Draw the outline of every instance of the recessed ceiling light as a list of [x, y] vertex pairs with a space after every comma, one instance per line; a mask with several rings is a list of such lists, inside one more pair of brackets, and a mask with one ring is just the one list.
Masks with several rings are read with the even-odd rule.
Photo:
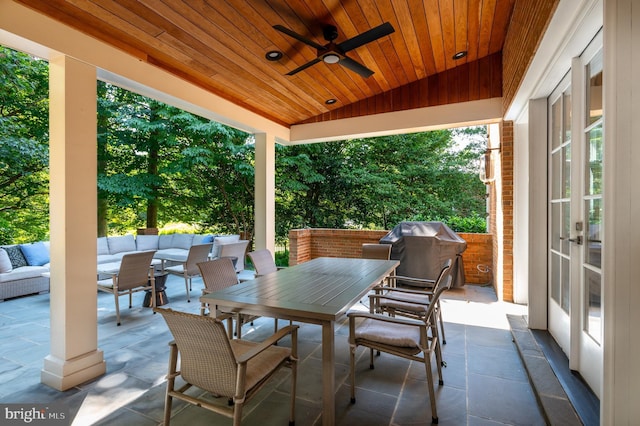
[[455, 60], [458, 60], [463, 58], [467, 56], [467, 51], [460, 51], [456, 53], [455, 53], [452, 58]]
[[272, 61], [276, 61], [282, 58], [283, 57], [283, 53], [279, 51], [274, 50], [272, 51], [267, 52], [265, 56], [267, 60]]
[[334, 104], [338, 101], [337, 100], [333, 98], [329, 99], [328, 98], [325, 102], [325, 104], [329, 105]]

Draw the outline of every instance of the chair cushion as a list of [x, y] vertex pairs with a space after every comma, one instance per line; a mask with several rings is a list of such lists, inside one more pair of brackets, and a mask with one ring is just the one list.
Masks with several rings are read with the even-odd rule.
[[20, 268], [18, 267], [28, 266], [27, 262], [23, 254], [18, 245], [11, 246], [7, 246], [3, 247], [7, 254], [10, 260], [13, 269]]
[[407, 294], [408, 293], [395, 292], [391, 291], [389, 294], [398, 299], [403, 299], [401, 300], [393, 300], [382, 298], [380, 300], [380, 305], [383, 307], [408, 312], [412, 312], [417, 314], [426, 313], [429, 307], [430, 301], [429, 296], [425, 295]]
[[124, 236], [110, 237], [107, 238], [109, 249], [110, 254], [114, 254], [124, 252], [136, 252], [136, 243], [133, 235], [129, 234]]
[[5, 249], [0, 248], [0, 273], [4, 273], [11, 272], [13, 268], [11, 262], [11, 261]]
[[20, 245], [20, 249], [22, 252], [26, 260], [28, 265], [33, 266], [41, 266], [46, 264], [50, 262], [50, 258], [49, 251], [48, 247], [42, 242], [37, 242], [30, 244], [24, 244]]
[[136, 238], [136, 246], [138, 251], [158, 250], [159, 246], [159, 235], [138, 235]]
[[355, 333], [356, 339], [362, 339], [391, 346], [410, 348], [418, 348], [420, 341], [420, 331], [419, 327], [393, 323], [367, 318], [356, 328]]
[[97, 240], [97, 254], [98, 256], [103, 255], [109, 255], [109, 246], [107, 241], [107, 237], [98, 237]]
[[172, 247], [175, 248], [179, 248], [188, 250], [191, 246], [193, 241], [194, 234], [174, 234], [172, 242]]
[[6, 273], [0, 274], [0, 283], [16, 281], [22, 279], [29, 279], [41, 277], [43, 273], [49, 272], [49, 268], [45, 266], [24, 266], [19, 268], [15, 268], [11, 271]]

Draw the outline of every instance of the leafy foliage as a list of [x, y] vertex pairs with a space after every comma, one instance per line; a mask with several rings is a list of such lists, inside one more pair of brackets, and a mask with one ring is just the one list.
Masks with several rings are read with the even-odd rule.
[[[98, 172], [98, 235], [121, 233], [140, 227], [161, 227], [181, 223], [195, 231], [242, 233], [244, 238], [252, 238], [254, 218], [254, 146], [252, 137], [245, 133], [103, 82], [97, 82]], [[475, 163], [484, 147], [485, 127], [451, 130], [295, 146], [276, 146], [276, 239], [285, 241], [291, 228], [309, 227], [389, 229], [402, 220], [442, 220], [455, 230], [484, 232], [485, 187], [476, 177]], [[48, 78], [46, 62], [1, 47], [0, 52], [0, 200], [0, 243], [45, 239], [48, 232]], [[455, 142], [462, 136], [469, 142], [462, 146]]]
[[48, 233], [48, 63], [0, 46], [0, 213], [1, 243], [20, 242], [34, 238], [45, 239]]

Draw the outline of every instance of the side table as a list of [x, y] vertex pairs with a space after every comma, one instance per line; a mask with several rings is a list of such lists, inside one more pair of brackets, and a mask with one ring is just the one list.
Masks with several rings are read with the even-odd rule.
[[[165, 284], [167, 279], [168, 273], [159, 273], [156, 275], [154, 275], [155, 284], [156, 296], [155, 306], [161, 306], [169, 303], [165, 290], [166, 288]], [[143, 303], [143, 307], [151, 307], [152, 290], [145, 290], [145, 297]]]

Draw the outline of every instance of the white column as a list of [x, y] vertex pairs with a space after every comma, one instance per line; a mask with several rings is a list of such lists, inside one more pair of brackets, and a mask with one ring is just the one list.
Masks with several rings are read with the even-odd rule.
[[640, 348], [640, 310], [638, 306], [640, 299], [640, 287], [637, 280], [640, 275], [640, 229], [637, 220], [640, 216], [640, 201], [638, 183], [640, 179], [640, 150], [638, 140], [640, 125], [637, 114], [640, 109], [640, 81], [637, 77], [640, 70], [640, 6], [637, 0], [604, 0], [604, 74], [603, 78], [605, 161], [603, 170], [605, 215], [603, 241], [603, 281], [604, 365], [601, 407], [601, 425], [637, 424], [640, 417], [640, 405], [637, 400], [640, 393], [640, 364], [637, 359]]
[[528, 256], [526, 260], [528, 264], [528, 324], [530, 328], [546, 330], [548, 325], [547, 320], [547, 284], [548, 280], [547, 273], [547, 235], [546, 230], [548, 226], [547, 213], [547, 180], [548, 176], [547, 167], [547, 98], [529, 100], [528, 131], [528, 148], [522, 147], [526, 152], [528, 159], [528, 195], [527, 229], [528, 235]]
[[96, 242], [97, 216], [97, 191], [96, 68], [66, 56], [57, 55], [50, 59], [50, 194], [51, 280], [50, 302], [51, 310], [51, 353], [45, 358], [41, 378], [41, 382], [59, 390], [65, 390], [104, 374], [106, 367], [102, 351], [97, 349], [97, 293], [96, 284], [97, 251]]
[[275, 139], [274, 135], [266, 133], [258, 133], [254, 135], [255, 139], [255, 228], [254, 232], [256, 249], [268, 248], [273, 254], [275, 250]]

